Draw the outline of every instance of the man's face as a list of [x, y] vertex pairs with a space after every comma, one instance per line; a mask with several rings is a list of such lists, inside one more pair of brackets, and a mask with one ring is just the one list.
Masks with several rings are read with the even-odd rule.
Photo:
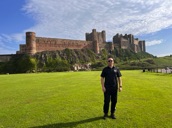
[[108, 61], [108, 66], [113, 66], [114, 64], [114, 60], [111, 58], [109, 58]]

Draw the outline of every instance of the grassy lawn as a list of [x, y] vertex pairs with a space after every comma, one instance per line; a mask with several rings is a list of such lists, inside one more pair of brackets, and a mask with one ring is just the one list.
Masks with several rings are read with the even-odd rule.
[[68, 128], [109, 128], [115, 127], [118, 128], [172, 128], [172, 75], [168, 74], [160, 74], [137, 71], [122, 71], [123, 87], [123, 91], [118, 94], [118, 99], [116, 115], [117, 119], [113, 120], [109, 118], [106, 120], [102, 119], [103, 111], [102, 113], [103, 103], [103, 95], [100, 83], [100, 71], [95, 71], [93, 72], [72, 72], [50, 73], [30, 74], [4, 75], [0, 75], [0, 128]]

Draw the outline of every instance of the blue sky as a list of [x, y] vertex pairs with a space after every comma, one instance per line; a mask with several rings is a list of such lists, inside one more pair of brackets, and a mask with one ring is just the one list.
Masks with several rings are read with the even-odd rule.
[[0, 54], [15, 54], [18, 49], [19, 51], [19, 44], [25, 44], [25, 32], [30, 31], [36, 32], [36, 36], [43, 37], [64, 38], [68, 39], [85, 40], [85, 33], [90, 33], [94, 27], [98, 31], [106, 30], [106, 35], [107, 41], [112, 41], [113, 36], [117, 33], [124, 34], [133, 34], [135, 37], [146, 41], [146, 51], [156, 56], [172, 55], [172, 0], [150, 0], [152, 1], [144, 0], [1, 0], [0, 7]]

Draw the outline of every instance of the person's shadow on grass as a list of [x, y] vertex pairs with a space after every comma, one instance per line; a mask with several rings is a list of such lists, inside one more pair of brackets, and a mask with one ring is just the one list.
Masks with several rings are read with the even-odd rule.
[[29, 127], [32, 128], [63, 128], [68, 127], [72, 128], [77, 126], [78, 124], [82, 124], [91, 122], [96, 121], [104, 118], [101, 117], [93, 117], [95, 118], [91, 118], [83, 120], [72, 122], [61, 123], [51, 124], [46, 125], [42, 126]]

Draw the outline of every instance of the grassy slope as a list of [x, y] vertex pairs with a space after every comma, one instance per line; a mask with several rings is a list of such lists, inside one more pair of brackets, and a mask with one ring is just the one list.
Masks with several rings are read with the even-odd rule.
[[0, 75], [0, 91], [1, 89], [0, 98], [0, 127], [13, 127], [17, 128], [24, 127], [42, 127], [40, 128], [49, 127], [49, 128], [56, 127], [62, 128], [71, 127], [86, 128], [95, 127], [99, 128], [110, 127], [137, 127], [152, 127], [161, 128], [163, 127], [168, 128], [172, 127], [171, 118], [172, 120], [172, 108], [171, 110], [172, 102], [172, 82], [171, 75], [156, 74], [150, 73], [143, 73], [140, 71], [122, 71], [123, 77], [123, 92], [119, 93], [116, 116], [118, 116], [116, 120], [109, 119], [105, 120], [101, 119], [102, 114], [103, 96], [100, 84], [100, 72], [77, 72], [55, 73], [29, 74], [7, 75]]
[[168, 66], [172, 67], [172, 57], [157, 57], [159, 58], [154, 58], [155, 63], [160, 66]]

